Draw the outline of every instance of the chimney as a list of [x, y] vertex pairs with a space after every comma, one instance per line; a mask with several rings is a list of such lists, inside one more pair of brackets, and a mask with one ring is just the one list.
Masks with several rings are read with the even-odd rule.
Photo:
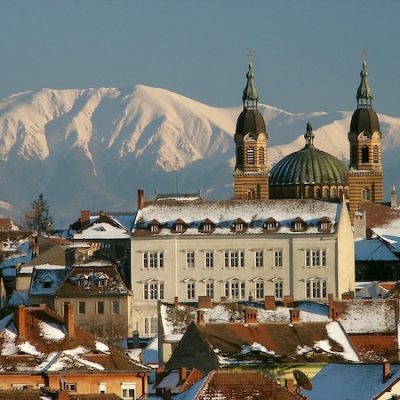
[[395, 185], [392, 186], [391, 197], [391, 208], [395, 208], [398, 207], [398, 199]]
[[106, 214], [104, 210], [100, 210], [99, 213], [99, 217], [104, 217]]
[[264, 309], [267, 310], [276, 310], [276, 307], [275, 296], [270, 295], [266, 295], [264, 299]]
[[212, 307], [212, 301], [210, 296], [198, 296], [198, 308], [204, 308], [211, 309]]
[[200, 325], [204, 325], [205, 323], [205, 314], [204, 310], [197, 310], [197, 324]]
[[179, 384], [182, 385], [186, 380], [188, 375], [186, 367], [180, 367], [179, 372]]
[[14, 324], [16, 328], [20, 339], [24, 339], [26, 335], [26, 313], [25, 306], [23, 305], [18, 305], [18, 306], [14, 308]]
[[293, 379], [285, 379], [285, 386], [286, 390], [290, 392], [291, 393], [295, 393], [296, 391], [296, 387]]
[[290, 295], [284, 295], [283, 298], [284, 306], [288, 308], [293, 307], [294, 307], [294, 296]]
[[383, 383], [385, 383], [391, 376], [391, 367], [390, 362], [386, 361], [383, 364], [383, 374], [382, 379], [383, 377]]
[[179, 307], [179, 298], [180, 297], [176, 296], [174, 298], [174, 307], [177, 308]]
[[290, 323], [300, 323], [300, 310], [298, 309], [291, 309], [289, 310], [290, 314]]
[[256, 324], [257, 322], [257, 310], [252, 308], [246, 308], [245, 311], [245, 317], [244, 315], [245, 323], [248, 324]]
[[82, 225], [87, 224], [90, 222], [90, 210], [81, 210], [80, 215], [80, 221]]
[[75, 334], [75, 330], [74, 313], [74, 309], [72, 304], [68, 302], [64, 303], [64, 324], [67, 331], [67, 334], [72, 338]]
[[144, 189], [138, 189], [137, 200], [137, 206], [138, 210], [140, 210], [144, 208], [145, 197], [144, 196]]
[[353, 222], [354, 228], [354, 238], [358, 238], [365, 239], [367, 234], [366, 217], [366, 212], [364, 211], [356, 211], [354, 214], [354, 218]]

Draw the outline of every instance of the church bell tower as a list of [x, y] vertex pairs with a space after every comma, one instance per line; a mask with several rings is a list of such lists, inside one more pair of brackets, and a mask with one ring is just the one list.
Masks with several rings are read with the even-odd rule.
[[383, 173], [381, 144], [382, 136], [378, 117], [372, 106], [372, 92], [368, 82], [367, 65], [365, 59], [362, 64], [361, 81], [357, 91], [357, 108], [353, 114], [351, 121], [348, 137], [350, 146], [350, 163], [348, 175], [349, 189], [349, 209], [351, 218], [353, 218], [355, 210], [356, 212], [361, 201], [383, 202]]
[[269, 195], [268, 188], [268, 173], [267, 156], [268, 136], [266, 129], [264, 120], [261, 114], [258, 110], [258, 94], [254, 82], [254, 76], [251, 60], [248, 66], [247, 79], [247, 83], [242, 95], [243, 105], [243, 110], [237, 120], [236, 129], [234, 137], [236, 148], [236, 160], [234, 174], [234, 200], [255, 200], [257, 199], [267, 200]]

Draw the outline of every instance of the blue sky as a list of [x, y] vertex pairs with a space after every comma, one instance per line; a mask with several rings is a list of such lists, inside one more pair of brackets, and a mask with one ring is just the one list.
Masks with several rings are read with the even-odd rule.
[[355, 93], [358, 85], [362, 49], [367, 50], [370, 83], [374, 93], [374, 108], [379, 112], [400, 117], [400, 23], [400, 2], [386, 0], [342, 1], [292, 0], [270, 1], [206, 0], [198, 1], [148, 0], [144, 1], [122, 0], [34, 0], [0, 0], [0, 98], [22, 91], [48, 87], [59, 89], [97, 87], [101, 86], [130, 87], [139, 83], [168, 89], [210, 105], [226, 107], [239, 105], [245, 81], [248, 50], [254, 53], [254, 69], [261, 102], [294, 112], [352, 110], [355, 106]]

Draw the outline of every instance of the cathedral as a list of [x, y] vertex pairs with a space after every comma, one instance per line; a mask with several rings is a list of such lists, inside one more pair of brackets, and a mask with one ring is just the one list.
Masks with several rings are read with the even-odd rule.
[[362, 63], [361, 81], [357, 91], [357, 108], [353, 114], [348, 135], [350, 155], [350, 164], [348, 168], [334, 156], [317, 148], [314, 144], [314, 136], [310, 122], [306, 125], [305, 143], [303, 148], [285, 157], [274, 165], [269, 173], [267, 162], [268, 135], [263, 117], [258, 110], [258, 94], [255, 86], [253, 69], [250, 61], [247, 76], [247, 83], [243, 93], [243, 110], [238, 117], [234, 139], [236, 147], [236, 163], [234, 173], [234, 198], [238, 200], [298, 199], [315, 199], [331, 201], [342, 201], [343, 195], [348, 203], [350, 214], [352, 219], [361, 201], [383, 202], [383, 171], [381, 153], [381, 145], [382, 135], [377, 114], [372, 107], [372, 92], [368, 82], [367, 63]]

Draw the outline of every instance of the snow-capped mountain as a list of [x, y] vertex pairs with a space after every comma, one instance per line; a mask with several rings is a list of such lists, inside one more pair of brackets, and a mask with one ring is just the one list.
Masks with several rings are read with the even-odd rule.
[[[230, 198], [232, 194], [232, 174], [234, 151], [233, 137], [236, 121], [242, 106], [230, 108], [211, 107], [166, 90], [139, 85], [131, 89], [104, 88], [76, 90], [57, 90], [45, 89], [17, 94], [0, 101], [0, 213], [17, 217], [42, 191], [49, 202], [51, 213], [61, 225], [68, 225], [77, 217], [80, 209], [125, 211], [135, 209], [137, 188], [142, 187], [152, 197], [155, 192], [191, 192], [199, 190], [208, 198]], [[310, 121], [314, 127], [316, 147], [331, 153], [346, 162], [348, 158], [347, 134], [350, 122], [351, 112], [326, 113], [322, 112], [294, 114], [266, 105], [259, 105], [265, 119], [269, 136], [269, 158], [271, 165], [282, 157], [303, 147], [306, 122]], [[400, 183], [395, 170], [400, 166], [397, 155], [400, 144], [400, 118], [379, 115], [384, 136], [385, 192], [389, 192], [392, 183]]]

